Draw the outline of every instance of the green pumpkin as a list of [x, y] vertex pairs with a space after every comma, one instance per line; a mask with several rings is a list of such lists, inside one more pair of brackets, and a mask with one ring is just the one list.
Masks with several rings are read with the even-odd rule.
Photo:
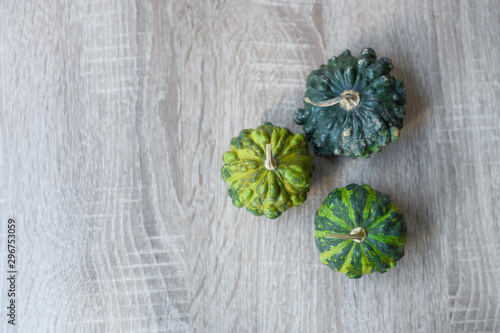
[[223, 154], [224, 165], [221, 170], [224, 181], [229, 183], [229, 195], [236, 207], [244, 207], [256, 216], [265, 215], [272, 219], [279, 217], [284, 211], [293, 206], [298, 206], [306, 201], [313, 170], [312, 157], [309, 152], [307, 142], [302, 134], [295, 135], [285, 128], [281, 128], [268, 122], [254, 130], [250, 129], [242, 130], [238, 136], [231, 140], [231, 150]]
[[302, 125], [307, 140], [311, 142], [317, 155], [326, 155], [331, 154], [348, 156], [352, 158], [360, 157], [367, 158], [372, 153], [379, 153], [384, 146], [398, 139], [405, 114], [404, 108], [406, 91], [401, 80], [397, 80], [389, 74], [393, 67], [391, 61], [387, 58], [381, 58], [377, 60], [375, 51], [370, 48], [364, 48], [358, 58], [352, 56], [349, 50], [344, 51], [340, 56], [331, 58], [326, 65], [321, 65], [319, 69], [310, 73], [307, 80], [307, 88], [304, 100], [304, 109], [295, 110], [294, 120], [297, 124]]
[[407, 230], [403, 214], [389, 196], [374, 190], [367, 185], [360, 186], [355, 184], [351, 184], [344, 188], [337, 189], [331, 192], [320, 207], [315, 218], [315, 230], [316, 244], [319, 250], [321, 261], [334, 270], [345, 274], [351, 278], [359, 278], [363, 275], [378, 271], [383, 273], [396, 265], [396, 261], [400, 260], [404, 254], [404, 247], [407, 236]]

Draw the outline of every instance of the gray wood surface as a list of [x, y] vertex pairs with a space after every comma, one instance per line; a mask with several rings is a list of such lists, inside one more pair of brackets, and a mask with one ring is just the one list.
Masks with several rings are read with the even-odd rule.
[[[497, 0], [345, 1], [147, 1], [105, 0], [85, 1], [20, 1], [3, 1], [0, 5], [0, 204], [1, 332], [14, 331], [6, 321], [7, 218], [17, 220], [17, 332], [500, 332], [499, 224], [500, 178], [500, 4]], [[244, 128], [254, 128], [267, 121], [301, 132], [291, 119], [294, 109], [301, 106], [307, 73], [346, 48], [357, 54], [366, 45], [393, 60], [395, 77], [403, 79], [408, 90], [407, 115], [400, 140], [367, 160], [340, 157], [314, 158], [315, 172], [308, 201], [273, 222], [233, 207], [220, 173], [223, 152], [229, 149], [230, 140]], [[405, 256], [391, 272], [351, 280], [321, 264], [314, 242], [313, 219], [317, 209], [330, 190], [352, 183], [365, 183], [392, 196], [406, 214], [409, 233]]]

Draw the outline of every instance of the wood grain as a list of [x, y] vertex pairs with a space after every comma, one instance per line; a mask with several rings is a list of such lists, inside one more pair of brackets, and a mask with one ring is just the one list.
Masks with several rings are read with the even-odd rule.
[[[16, 219], [18, 240], [17, 323], [15, 329], [6, 322], [6, 278], [1, 278], [0, 332], [500, 332], [499, 228], [500, 174], [500, 122], [496, 111], [500, 101], [500, 8], [495, 0], [352, 1], [131, 1], [23, 1], [0, 3], [0, 248], [6, 249], [6, 219]], [[233, 207], [220, 173], [223, 153], [242, 128], [254, 128], [267, 121], [301, 132], [291, 119], [294, 109], [301, 106], [307, 73], [347, 48], [355, 54], [368, 45], [394, 62], [394, 76], [403, 79], [408, 92], [405, 124], [400, 140], [367, 160], [338, 157], [314, 158], [315, 172], [308, 201], [272, 221]], [[314, 242], [313, 219], [317, 208], [331, 190], [353, 183], [365, 183], [392, 196], [406, 214], [409, 232], [405, 256], [391, 272], [350, 280], [321, 264]], [[0, 271], [6, 272], [6, 251], [1, 250]]]

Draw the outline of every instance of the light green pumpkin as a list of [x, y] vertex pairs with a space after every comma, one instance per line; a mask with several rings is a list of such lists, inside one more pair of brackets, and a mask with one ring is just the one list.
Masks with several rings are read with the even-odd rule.
[[379, 192], [372, 189], [367, 185], [360, 186], [352, 183], [346, 187], [332, 191], [322, 204], [316, 215], [315, 222], [315, 228], [316, 244], [320, 252], [321, 261], [334, 270], [345, 274], [351, 278], [359, 278], [363, 275], [378, 271], [383, 273], [395, 266], [397, 261], [403, 257], [407, 233], [404, 215], [388, 195]]
[[308, 144], [302, 134], [294, 135], [289, 129], [277, 127], [268, 122], [255, 129], [243, 129], [238, 136], [231, 140], [231, 151], [225, 152], [223, 157], [224, 165], [221, 170], [223, 179], [230, 185], [228, 193], [236, 207], [244, 207], [256, 216], [265, 215], [272, 219], [279, 217], [284, 211], [293, 206], [298, 206], [306, 201], [313, 170], [312, 157], [308, 150]]

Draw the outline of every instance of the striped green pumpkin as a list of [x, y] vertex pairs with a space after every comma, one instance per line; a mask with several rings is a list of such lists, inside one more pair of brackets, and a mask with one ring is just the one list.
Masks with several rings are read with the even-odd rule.
[[374, 271], [385, 272], [396, 265], [396, 261], [400, 260], [404, 254], [404, 247], [407, 236], [407, 230], [403, 214], [389, 196], [374, 190], [367, 185], [351, 184], [344, 188], [337, 189], [331, 192], [325, 200], [316, 214], [315, 227], [316, 244], [319, 250], [321, 261], [334, 270], [345, 274], [351, 278], [359, 278]]

